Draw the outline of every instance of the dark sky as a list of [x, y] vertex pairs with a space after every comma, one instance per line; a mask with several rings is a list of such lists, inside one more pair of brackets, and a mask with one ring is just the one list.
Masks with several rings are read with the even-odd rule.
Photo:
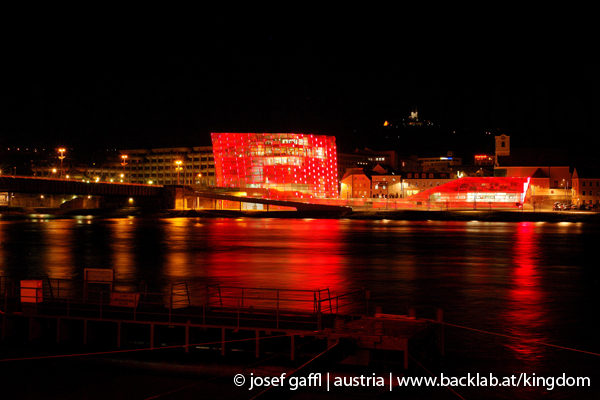
[[[480, 152], [493, 144], [486, 132], [511, 134], [514, 144], [539, 144], [587, 148], [598, 134], [599, 82], [594, 26], [581, 19], [583, 13], [569, 15], [561, 10], [527, 13], [476, 10], [475, 14], [453, 9], [462, 18], [439, 12], [433, 17], [424, 10], [411, 11], [381, 9], [374, 13], [314, 10], [235, 13], [191, 10], [142, 10], [76, 11], [76, 17], [55, 9], [32, 15], [16, 12], [1, 25], [3, 75], [0, 84], [0, 140], [4, 143], [82, 148], [136, 148], [210, 145], [210, 131], [291, 132], [335, 135], [341, 148], [386, 146], [386, 137], [394, 135], [399, 153], [425, 152], [432, 145], [456, 151], [464, 146]], [[414, 109], [439, 127], [423, 134], [382, 128], [384, 120], [398, 125]]]

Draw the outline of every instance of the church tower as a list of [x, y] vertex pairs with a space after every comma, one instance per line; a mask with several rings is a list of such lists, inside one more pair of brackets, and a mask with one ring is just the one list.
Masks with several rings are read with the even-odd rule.
[[495, 153], [496, 165], [499, 165], [498, 158], [498, 156], [509, 156], [510, 154], [510, 136], [507, 136], [503, 134], [503, 135], [495, 137]]

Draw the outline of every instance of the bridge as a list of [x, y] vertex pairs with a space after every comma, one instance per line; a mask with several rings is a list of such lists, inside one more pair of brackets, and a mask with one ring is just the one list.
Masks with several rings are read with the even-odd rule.
[[61, 194], [103, 196], [126, 196], [130, 197], [149, 196], [155, 197], [162, 196], [162, 187], [154, 185], [150, 185], [123, 183], [117, 183], [86, 181], [67, 179], [59, 179], [41, 178], [22, 176], [10, 176], [2, 175], [0, 178], [0, 192]]
[[[62, 196], [66, 195], [88, 197], [88, 196], [110, 198], [135, 198], [138, 205], [150, 205], [170, 209], [217, 208], [217, 200], [221, 205], [225, 202], [239, 203], [242, 209], [242, 203], [259, 204], [265, 205], [268, 212], [270, 206], [307, 211], [331, 211], [340, 212], [351, 211], [350, 207], [320, 204], [313, 204], [296, 201], [287, 201], [235, 196], [218, 192], [214, 189], [227, 189], [219, 188], [198, 190], [190, 186], [176, 185], [168, 186], [122, 183], [99, 182], [68, 179], [57, 179], [22, 176], [0, 176], [0, 192], [25, 194], [30, 197], [24, 206], [53, 208], [58, 203], [50, 200], [50, 196], [57, 195]], [[84, 208], [101, 208], [100, 203], [93, 203], [93, 206]], [[47, 197], [45, 203], [38, 199], [41, 194]], [[200, 207], [200, 199], [205, 199], [204, 207]], [[186, 200], [192, 200], [186, 208]]]

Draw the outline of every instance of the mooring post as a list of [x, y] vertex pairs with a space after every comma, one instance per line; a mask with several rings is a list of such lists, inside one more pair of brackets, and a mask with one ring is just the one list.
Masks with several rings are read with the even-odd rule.
[[222, 328], [221, 341], [221, 355], [224, 356], [225, 354], [225, 328]]
[[412, 308], [412, 307], [408, 309], [408, 317], [410, 318], [414, 318], [412, 319], [416, 318], [416, 312], [415, 308]]
[[291, 339], [291, 347], [290, 351], [291, 355], [291, 361], [295, 361], [295, 335], [292, 334], [290, 337]]
[[255, 332], [255, 357], [258, 358], [260, 357], [260, 332], [261, 331], [257, 330]]
[[7, 306], [7, 295], [8, 289], [5, 285], [5, 291], [4, 296], [5, 294], [4, 303], [4, 308], [2, 316], [2, 336], [1, 334], [2, 339], [4, 339], [6, 334], [6, 324], [7, 322], [6, 315], [8, 311]]
[[189, 353], [189, 347], [190, 329], [190, 324], [191, 322], [189, 318], [187, 321], [187, 323], [185, 329], [185, 353]]
[[155, 330], [155, 325], [156, 324], [152, 323], [150, 325], [150, 348], [153, 349], [154, 349]]
[[117, 348], [121, 348], [121, 327], [122, 329], [121, 323], [120, 321], [117, 321]]
[[438, 340], [439, 352], [441, 356], [444, 356], [445, 352], [444, 340], [443, 309], [437, 309], [437, 322], [439, 323], [438, 334]]
[[409, 366], [409, 361], [408, 344], [408, 340], [403, 338], [402, 343], [403, 355], [403, 359], [404, 369], [407, 370]]
[[86, 345], [87, 345], [88, 321], [87, 319], [84, 319], [83, 324], [83, 344]]

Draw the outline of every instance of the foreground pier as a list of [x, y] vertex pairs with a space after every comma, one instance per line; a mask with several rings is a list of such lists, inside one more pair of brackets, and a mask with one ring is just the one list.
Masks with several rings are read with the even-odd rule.
[[105, 348], [121, 349], [138, 347], [150, 350], [169, 348], [180, 348], [186, 353], [200, 349], [219, 351], [223, 357], [234, 351], [253, 352], [256, 358], [262, 357], [266, 351], [287, 352], [291, 361], [298, 357], [303, 343], [309, 340], [322, 342], [326, 350], [322, 358], [333, 364], [341, 362], [349, 364], [369, 365], [379, 352], [385, 352], [387, 359], [394, 360], [408, 369], [410, 350], [414, 342], [436, 341], [439, 354], [443, 354], [442, 312], [438, 309], [436, 322], [416, 318], [414, 310], [409, 310], [408, 315], [385, 315], [370, 303], [370, 292], [365, 290], [334, 294], [327, 289], [315, 290], [297, 290], [233, 287], [185, 282], [173, 284], [168, 293], [150, 293], [141, 282], [135, 290], [122, 290], [118, 282], [113, 282], [110, 270], [85, 271], [91, 279], [80, 281], [52, 279], [13, 280], [0, 276], [0, 286], [3, 294], [1, 322], [1, 337], [5, 340], [12, 338], [76, 343], [82, 345], [100, 344]]

